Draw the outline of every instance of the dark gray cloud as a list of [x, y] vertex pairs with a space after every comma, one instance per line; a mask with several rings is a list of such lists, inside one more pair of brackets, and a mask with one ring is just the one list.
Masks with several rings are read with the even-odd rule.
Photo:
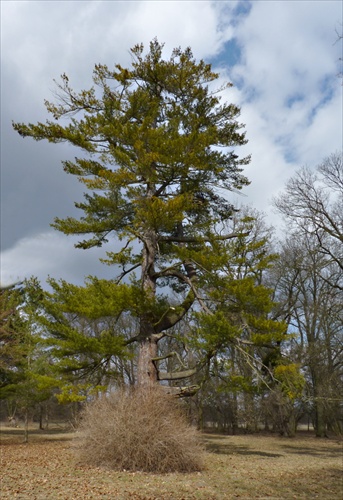
[[1, 163], [2, 167], [1, 178], [1, 249], [5, 250], [13, 246], [21, 239], [45, 231], [56, 216], [62, 217], [77, 214], [72, 202], [82, 198], [82, 189], [77, 180], [73, 178], [67, 179], [61, 167], [61, 157], [68, 156], [62, 148], [54, 148], [51, 144], [37, 143], [20, 137], [14, 134], [10, 125], [2, 127]]

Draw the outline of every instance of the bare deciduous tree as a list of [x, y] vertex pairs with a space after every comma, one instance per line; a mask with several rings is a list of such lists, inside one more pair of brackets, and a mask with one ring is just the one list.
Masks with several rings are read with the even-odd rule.
[[[328, 259], [327, 263], [334, 262], [343, 271], [343, 171], [342, 152], [336, 152], [325, 159], [314, 171], [307, 167], [303, 167], [288, 182], [283, 194], [274, 199], [274, 204], [280, 213], [284, 215], [286, 221], [291, 230], [298, 230], [302, 234], [315, 235], [320, 250]], [[334, 286], [343, 290], [343, 282], [335, 280]]]

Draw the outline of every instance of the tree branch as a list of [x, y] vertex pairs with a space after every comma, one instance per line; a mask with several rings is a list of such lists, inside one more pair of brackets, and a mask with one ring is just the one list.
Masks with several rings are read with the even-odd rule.
[[[213, 238], [207, 237], [175, 236], [160, 236], [158, 240], [162, 242], [181, 243], [203, 243], [211, 241]], [[242, 233], [232, 233], [227, 235], [215, 236], [214, 239], [217, 241], [226, 241], [226, 240], [244, 236], [247, 236], [251, 233], [247, 232]]]
[[163, 380], [179, 380], [191, 377], [197, 373], [198, 369], [197, 367], [183, 371], [175, 372], [158, 372], [158, 380], [162, 381]]
[[166, 394], [169, 394], [179, 398], [184, 397], [190, 397], [194, 395], [200, 390], [200, 386], [198, 385], [189, 385], [191, 386], [177, 387], [164, 387]]

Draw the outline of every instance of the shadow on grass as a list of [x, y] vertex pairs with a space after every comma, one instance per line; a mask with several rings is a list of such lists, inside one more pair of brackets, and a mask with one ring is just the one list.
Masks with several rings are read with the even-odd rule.
[[343, 451], [342, 446], [338, 446], [337, 449], [330, 447], [322, 447], [318, 448], [309, 446], [299, 446], [281, 445], [281, 448], [288, 454], [292, 454], [308, 456], [319, 457], [335, 458], [343, 455]]
[[[56, 428], [46, 429], [29, 428], [28, 433], [28, 437], [29, 443], [31, 442], [36, 444], [43, 443], [49, 441], [67, 441], [72, 439], [75, 433], [69, 429], [63, 428]], [[23, 444], [24, 436], [24, 427], [12, 428], [0, 426], [0, 442], [1, 446], [9, 444], [7, 445]]]
[[318, 439], [318, 446], [315, 445], [313, 438], [309, 441], [304, 443], [304, 440], [297, 441], [296, 438], [289, 441], [288, 443], [284, 442], [278, 444], [278, 449], [274, 452], [255, 450], [259, 446], [254, 446], [255, 449], [250, 449], [249, 444], [237, 444], [225, 438], [228, 436], [216, 435], [206, 435], [204, 438], [204, 443], [207, 450], [213, 453], [225, 455], [234, 455], [257, 456], [269, 458], [275, 458], [287, 455], [300, 455], [321, 458], [337, 458], [343, 456], [343, 449], [340, 442], [337, 447], [331, 442], [325, 445], [325, 441]]
[[205, 438], [205, 446], [208, 451], [216, 454], [233, 455], [254, 456], [258, 456], [268, 458], [276, 458], [284, 456], [278, 453], [273, 453], [261, 451], [252, 450], [246, 446], [237, 445], [233, 444], [229, 444], [223, 440], [220, 441], [220, 437], [212, 438]]

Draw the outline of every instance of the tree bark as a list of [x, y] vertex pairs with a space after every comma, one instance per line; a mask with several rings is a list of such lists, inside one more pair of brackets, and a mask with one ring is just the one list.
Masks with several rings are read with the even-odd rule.
[[[152, 358], [156, 358], [158, 353], [157, 344], [159, 337], [156, 335], [151, 315], [148, 311], [143, 313], [140, 319], [139, 347], [139, 351], [137, 373], [137, 380], [138, 386], [145, 387], [153, 387], [157, 382], [158, 378], [157, 369]], [[153, 301], [156, 295], [156, 282], [154, 266], [157, 246], [156, 234], [154, 230], [147, 230], [144, 236], [143, 245], [143, 253], [141, 277], [142, 287], [148, 299]], [[147, 190], [148, 197], [151, 194], [151, 185]]]
[[140, 341], [139, 350], [138, 364], [137, 371], [137, 377], [138, 385], [142, 387], [151, 387], [155, 385], [158, 380], [158, 376], [156, 367], [152, 359], [157, 357], [157, 340], [152, 334], [151, 336]]

